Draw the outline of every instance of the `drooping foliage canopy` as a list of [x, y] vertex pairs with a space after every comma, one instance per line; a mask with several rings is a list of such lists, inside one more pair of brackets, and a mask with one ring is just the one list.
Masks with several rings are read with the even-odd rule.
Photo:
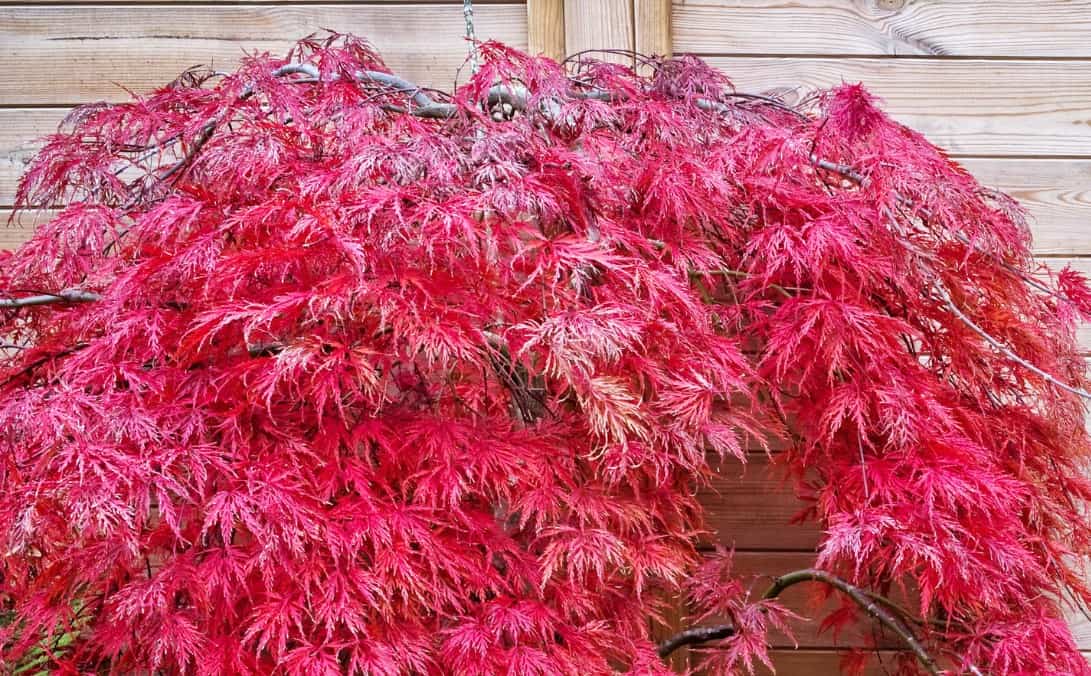
[[[698, 622], [720, 617], [735, 628], [708, 656], [716, 670], [764, 659], [765, 629], [788, 615], [730, 572], [730, 554], [701, 555], [705, 524], [695, 495], [717, 455], [741, 457], [766, 439], [824, 530], [815, 566], [871, 594], [898, 597], [911, 607], [887, 607], [930, 656], [956, 673], [1089, 673], [1062, 616], [1066, 604], [1091, 599], [1081, 561], [1091, 550], [1084, 409], [1085, 366], [1073, 333], [1091, 298], [1078, 274], [1050, 272], [1033, 261], [1023, 212], [1010, 198], [985, 188], [923, 137], [888, 118], [857, 84], [818, 93], [796, 108], [735, 92], [727, 79], [695, 58], [647, 59], [641, 72], [584, 58], [562, 64], [484, 43], [481, 69], [452, 95], [420, 91], [393, 76], [363, 40], [304, 40], [285, 58], [252, 56], [234, 74], [191, 73], [147, 97], [79, 108], [33, 161], [19, 188], [23, 208], [63, 206], [22, 248], [0, 259], [4, 348], [0, 369], [0, 604], [2, 661], [33, 659], [57, 671], [216, 673], [662, 673], [648, 626], [683, 591]], [[834, 622], [873, 619], [849, 600]]]

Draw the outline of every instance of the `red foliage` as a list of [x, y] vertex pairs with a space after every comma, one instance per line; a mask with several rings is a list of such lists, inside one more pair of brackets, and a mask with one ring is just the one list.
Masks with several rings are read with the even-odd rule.
[[[8, 348], [0, 365], [0, 604], [9, 613], [1, 659], [13, 663], [67, 631], [72, 643], [53, 651], [55, 669], [216, 673], [661, 673], [647, 628], [686, 580], [699, 611], [731, 615], [739, 633], [724, 642], [720, 662], [762, 660], [765, 628], [787, 617], [773, 602], [749, 600], [718, 559], [698, 570], [702, 513], [693, 492], [709, 475], [708, 453], [743, 457], [750, 439], [776, 435], [789, 443], [785, 458], [825, 530], [817, 564], [869, 590], [918, 589], [921, 643], [959, 669], [990, 673], [1089, 673], [1062, 618], [1062, 598], [1091, 599], [1079, 560], [1091, 552], [1084, 410], [1072, 388], [1087, 382], [1073, 326], [1091, 307], [1085, 282], [1069, 270], [1055, 280], [1032, 261], [1023, 213], [1009, 198], [987, 190], [920, 135], [890, 120], [858, 85], [823, 92], [798, 111], [735, 93], [726, 79], [692, 58], [656, 61], [653, 76], [584, 60], [575, 79], [556, 63], [485, 44], [481, 71], [449, 98], [452, 116], [407, 115], [408, 94], [353, 74], [387, 69], [366, 43], [303, 41], [286, 60], [258, 55], [222, 78], [193, 73], [145, 98], [79, 109], [34, 161], [19, 189], [23, 206], [68, 205], [0, 266], [0, 284], [9, 296], [77, 288], [100, 294], [97, 302], [45, 304], [1, 311]], [[530, 90], [524, 110], [481, 104], [497, 81]], [[289, 61], [313, 64], [319, 75], [272, 73]]]

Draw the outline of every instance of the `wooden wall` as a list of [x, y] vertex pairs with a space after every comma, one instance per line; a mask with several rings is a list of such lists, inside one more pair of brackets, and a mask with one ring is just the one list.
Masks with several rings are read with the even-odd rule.
[[[725, 71], [742, 91], [779, 91], [790, 101], [814, 87], [861, 80], [884, 99], [890, 112], [947, 148], [985, 183], [1006, 190], [1025, 202], [1033, 215], [1036, 250], [1053, 264], [1091, 269], [1091, 0], [768, 0], [476, 0], [476, 35], [555, 56], [594, 47], [698, 54]], [[247, 50], [283, 52], [294, 39], [325, 27], [370, 37], [396, 71], [424, 84], [449, 89], [466, 54], [460, 0], [436, 2], [386, 1], [237, 0], [228, 2], [75, 0], [65, 1], [0, 2], [0, 218], [7, 221], [17, 177], [35, 145], [30, 140], [51, 131], [73, 103], [125, 98], [125, 87], [139, 92], [168, 81], [186, 67], [201, 63], [228, 69]], [[740, 569], [770, 575], [809, 565], [819, 534], [817, 527], [785, 525], [800, 505], [768, 469], [765, 457], [756, 454], [747, 468], [733, 463], [703, 496], [721, 540], [736, 548]], [[819, 676], [837, 673], [838, 645], [806, 626], [798, 632], [799, 649], [781, 637], [775, 659], [783, 675]], [[0, 247], [21, 243], [35, 223], [28, 218], [0, 230]], [[1091, 622], [1073, 621], [1083, 646], [1091, 649]], [[785, 599], [808, 615], [802, 590], [792, 590]]]

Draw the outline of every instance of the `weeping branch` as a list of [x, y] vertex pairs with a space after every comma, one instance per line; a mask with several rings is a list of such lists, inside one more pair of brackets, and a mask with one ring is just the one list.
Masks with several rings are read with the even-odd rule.
[[934, 676], [939, 676], [943, 673], [932, 656], [927, 651], [916, 636], [882, 603], [865, 590], [846, 581], [830, 573], [816, 569], [803, 569], [786, 574], [776, 579], [763, 596], [763, 599], [775, 599], [788, 588], [803, 582], [821, 582], [845, 594], [870, 616], [900, 637], [913, 653], [926, 672]]
[[[821, 582], [845, 594], [870, 616], [899, 636], [916, 657], [921, 666], [932, 676], [940, 676], [943, 672], [918, 639], [900, 618], [891, 611], [898, 607], [887, 600], [830, 573], [816, 569], [802, 569], [777, 577], [761, 599], [768, 600], [776, 599], [787, 589], [795, 585], [806, 582]], [[733, 625], [722, 624], [688, 628], [659, 643], [657, 651], [659, 656], [664, 659], [680, 648], [728, 638], [736, 634]]]
[[[1068, 384], [1020, 356], [974, 321], [954, 303], [949, 294], [940, 284], [936, 285], [944, 304], [958, 320], [1010, 360], [1041, 377], [1048, 382], [1065, 391], [1091, 401], [1091, 392]], [[814, 165], [843, 177], [859, 185], [863, 186], [867, 184], [867, 178], [847, 165], [834, 163], [820, 158], [812, 154], [810, 158]], [[998, 259], [999, 263], [1010, 272], [1017, 275], [1027, 284], [1054, 297], [1066, 300], [1054, 291], [1030, 277], [1024, 272], [1004, 261]], [[956, 238], [968, 246], [972, 244], [964, 234], [956, 233]], [[900, 195], [894, 195], [899, 203], [912, 204], [912, 202]], [[981, 252], [987, 255], [992, 255], [987, 252]]]
[[[368, 70], [355, 71], [353, 76], [357, 81], [381, 85], [395, 92], [408, 95], [416, 107], [412, 112], [423, 117], [452, 117], [458, 108], [452, 104], [439, 103], [434, 100], [417, 85], [393, 74]], [[314, 64], [297, 63], [283, 66], [273, 71], [273, 76], [278, 78], [296, 74], [307, 76], [289, 81], [296, 83], [316, 83], [321, 81], [319, 70]], [[339, 79], [339, 74], [330, 76], [330, 82]]]

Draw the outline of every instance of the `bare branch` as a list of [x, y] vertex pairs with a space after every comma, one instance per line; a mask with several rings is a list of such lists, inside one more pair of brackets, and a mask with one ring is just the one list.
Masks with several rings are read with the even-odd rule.
[[[809, 159], [814, 165], [825, 170], [838, 174], [862, 186], [866, 186], [867, 182], [867, 177], [854, 170], [853, 168], [847, 165], [837, 163], [824, 159], [812, 154]], [[900, 201], [905, 198], [898, 197], [896, 198]]]
[[55, 293], [34, 295], [20, 298], [0, 298], [0, 309], [16, 309], [25, 307], [46, 305], [56, 303], [71, 304], [97, 301], [101, 299], [100, 295], [96, 293], [77, 289], [70, 289]]
[[[448, 111], [446, 117], [453, 116], [457, 109], [455, 105], [438, 103], [424, 92], [420, 86], [393, 74], [367, 70], [362, 70], [354, 72], [353, 77], [358, 81], [375, 83], [389, 88], [397, 92], [409, 95], [412, 101], [416, 106], [418, 111], [436, 108]], [[283, 66], [273, 71], [273, 77], [282, 77], [295, 74], [301, 74], [308, 77], [291, 81], [298, 83], [313, 83], [321, 81], [320, 71], [312, 64], [296, 63]], [[340, 76], [333, 74], [330, 80], [337, 80]]]
[[[440, 119], [454, 117], [460, 109], [455, 104], [438, 102], [426, 94], [420, 86], [392, 74], [368, 70], [354, 72], [355, 79], [362, 82], [369, 82], [385, 86], [393, 90], [410, 96], [415, 107], [407, 109], [391, 109], [425, 118]], [[498, 84], [490, 88], [486, 100], [487, 105], [507, 104], [517, 111], [527, 111], [528, 92], [524, 87]], [[312, 64], [297, 63], [284, 65], [273, 72], [273, 76], [280, 77], [301, 73], [305, 78], [290, 80], [295, 83], [316, 83], [322, 81], [318, 69]], [[617, 94], [605, 91], [574, 91], [567, 92], [567, 97], [573, 100], [588, 100], [617, 101], [623, 99]], [[802, 118], [803, 114], [772, 98], [756, 94], [732, 93], [728, 97], [757, 101], [794, 114]], [[725, 104], [708, 99], [698, 99], [696, 105], [705, 110], [725, 113], [731, 108]], [[555, 108], [546, 103], [546, 112], [555, 112]], [[332, 75], [331, 80], [337, 80], [339, 75]]]
[[775, 599], [787, 588], [803, 582], [821, 582], [849, 596], [862, 610], [899, 636], [915, 655], [923, 668], [930, 674], [938, 676], [942, 673], [935, 660], [927, 651], [916, 636], [894, 615], [868, 592], [830, 573], [816, 569], [804, 569], [789, 573], [777, 578], [763, 596], [764, 599]]
[[657, 652], [660, 658], [666, 658], [676, 650], [686, 646], [699, 644], [730, 637], [736, 633], [734, 627], [726, 624], [690, 628], [684, 630], [664, 640], [658, 645]]
[[[928, 673], [937, 676], [943, 673], [919, 640], [900, 618], [890, 611], [894, 610], [901, 612], [897, 605], [884, 598], [866, 590], [830, 573], [816, 569], [803, 569], [779, 576], [761, 598], [768, 600], [775, 599], [788, 588], [804, 582], [821, 582], [844, 593], [869, 615], [899, 636], [914, 654]], [[735, 629], [732, 625], [722, 624], [685, 629], [661, 642], [657, 650], [659, 656], [664, 659], [680, 648], [726, 638], [735, 635]]]
[[[755, 101], [765, 104], [791, 114], [801, 119], [806, 119], [805, 115], [797, 110], [772, 97], [758, 94], [750, 94], [738, 92], [725, 93], [726, 97]], [[714, 112], [727, 113], [731, 111], [731, 107], [721, 102], [708, 99], [700, 98], [695, 101], [698, 108]]]
[[[218, 125], [216, 122], [209, 122], [200, 130], [194, 139], [192, 145], [182, 158], [163, 174], [159, 179], [161, 181], [166, 181], [179, 172], [189, 167], [192, 163], [196, 156], [204, 146], [211, 138]], [[129, 201], [135, 201], [135, 197]]]

